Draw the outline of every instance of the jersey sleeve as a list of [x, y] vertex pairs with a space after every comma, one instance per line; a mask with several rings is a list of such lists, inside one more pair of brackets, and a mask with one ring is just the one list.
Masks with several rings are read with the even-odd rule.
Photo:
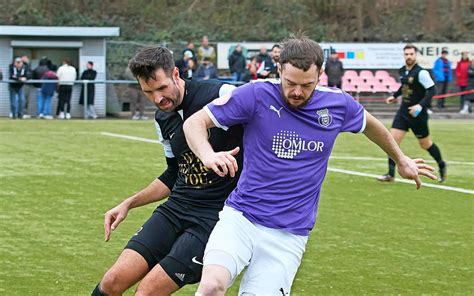
[[425, 89], [428, 89], [435, 85], [435, 84], [427, 70], [423, 69], [418, 74], [418, 79], [420, 83], [421, 84], [422, 84]]
[[254, 94], [254, 84], [250, 83], [234, 89], [231, 94], [229, 93], [213, 101], [204, 107], [204, 110], [216, 126], [225, 130], [234, 125], [248, 123], [251, 119], [255, 111], [256, 102], [256, 98]]
[[155, 120], [155, 125], [157, 136], [158, 134], [158, 139], [160, 143], [163, 147], [164, 149], [164, 153], [167, 158], [171, 158], [175, 157], [172, 151], [171, 146], [169, 140], [165, 140], [163, 137], [161, 129], [158, 123]]
[[344, 93], [344, 95], [346, 102], [346, 110], [344, 122], [341, 129], [342, 132], [362, 133], [365, 130], [366, 124], [365, 110], [361, 104], [354, 99], [350, 94]]

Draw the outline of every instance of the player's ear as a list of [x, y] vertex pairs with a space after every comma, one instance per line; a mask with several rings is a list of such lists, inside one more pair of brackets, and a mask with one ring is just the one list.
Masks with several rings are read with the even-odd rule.
[[172, 72], [172, 77], [175, 82], [176, 84], [179, 79], [179, 69], [176, 67], [175, 66]]

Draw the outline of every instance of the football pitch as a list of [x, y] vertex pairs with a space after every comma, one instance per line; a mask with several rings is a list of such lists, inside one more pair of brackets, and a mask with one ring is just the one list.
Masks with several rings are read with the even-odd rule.
[[[165, 164], [162, 146], [156, 143], [153, 121], [104, 120], [92, 121], [75, 120], [67, 121], [16, 120], [0, 119], [0, 295], [89, 295], [106, 270], [111, 266], [129, 239], [150, 215], [156, 204], [134, 209], [113, 234], [110, 242], [104, 243], [103, 213], [146, 185], [164, 170]], [[362, 135], [342, 134], [337, 140], [321, 195], [316, 226], [310, 237], [303, 260], [292, 289], [292, 295], [454, 295], [474, 295], [474, 234], [474, 126], [473, 121], [442, 120], [430, 122], [431, 133], [448, 163], [448, 180], [440, 186], [438, 182], [423, 180], [433, 186], [416, 191], [415, 185], [398, 182], [382, 185], [371, 176], [386, 173], [387, 163], [384, 153]], [[432, 160], [428, 153], [420, 149], [413, 134], [409, 133], [401, 146], [408, 155]], [[174, 295], [194, 295], [196, 285], [186, 287]], [[238, 283], [229, 290], [228, 295], [237, 295]], [[133, 288], [125, 294], [133, 295]]]

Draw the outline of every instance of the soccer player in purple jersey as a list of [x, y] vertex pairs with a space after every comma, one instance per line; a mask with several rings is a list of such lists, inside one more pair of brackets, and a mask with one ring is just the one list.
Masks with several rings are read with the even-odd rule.
[[215, 152], [207, 140], [207, 129], [216, 126], [225, 130], [233, 125], [242, 124], [244, 128], [244, 164], [237, 187], [230, 195], [206, 246], [203, 273], [197, 295], [223, 295], [239, 273], [248, 267], [241, 281], [239, 295], [288, 295], [294, 278], [301, 261], [309, 234], [315, 223], [320, 191], [326, 172], [329, 157], [337, 135], [342, 132], [363, 133], [396, 161], [401, 177], [414, 180], [418, 189], [421, 185], [420, 174], [435, 179], [434, 175], [429, 172], [434, 170], [420, 159], [413, 160], [404, 155], [386, 128], [349, 95], [339, 89], [317, 86], [323, 61], [323, 53], [318, 43], [303, 37], [294, 37], [283, 43], [280, 59], [280, 81], [264, 81], [247, 84], [234, 90], [231, 95], [227, 95], [215, 100], [184, 122], [184, 130], [190, 149], [202, 160], [203, 164], [220, 175], [235, 175], [238, 168], [233, 156], [238, 148], [225, 152]]

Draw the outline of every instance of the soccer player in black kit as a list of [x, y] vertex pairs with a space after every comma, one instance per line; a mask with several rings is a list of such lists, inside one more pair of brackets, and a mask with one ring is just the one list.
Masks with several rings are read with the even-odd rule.
[[[109, 240], [110, 234], [127, 215], [130, 209], [161, 200], [169, 196], [168, 200], [156, 208], [152, 215], [130, 240], [116, 262], [105, 274], [91, 295], [120, 295], [131, 286], [141, 280], [135, 295], [168, 295], [187, 284], [199, 282], [201, 275], [203, 254], [209, 235], [218, 219], [218, 214], [230, 192], [236, 187], [239, 173], [231, 172], [229, 177], [220, 177], [211, 169], [206, 168], [189, 148], [186, 142], [182, 127], [184, 120], [213, 100], [233, 90], [234, 86], [215, 81], [186, 81], [180, 78], [171, 53], [168, 49], [161, 47], [144, 49], [130, 60], [129, 66], [148, 99], [158, 107], [155, 116], [155, 124], [160, 141], [164, 147], [167, 165], [167, 169], [147, 187], [133, 195], [105, 214], [105, 241]], [[237, 147], [242, 147], [242, 127], [238, 126], [225, 131], [215, 128], [209, 130], [209, 140], [217, 151], [229, 151], [237, 157], [235, 162], [228, 160], [227, 165], [242, 166], [243, 153]]]
[[[394, 94], [386, 99], [387, 104], [394, 103], [397, 97], [401, 95], [403, 100], [401, 105], [394, 118], [390, 132], [398, 144], [400, 145], [407, 131], [411, 129], [418, 140], [420, 147], [428, 151], [438, 164], [440, 175], [438, 179], [442, 183], [447, 177], [446, 163], [443, 161], [440, 150], [436, 144], [432, 141], [429, 135], [428, 121], [429, 117], [427, 111], [431, 103], [432, 96], [435, 94], [435, 85], [428, 71], [419, 66], [416, 62], [416, 54], [417, 50], [414, 45], [409, 44], [404, 47], [405, 66], [399, 69], [399, 73], [401, 82], [401, 87]], [[390, 182], [394, 181], [395, 175], [395, 162], [389, 158], [389, 169], [388, 173], [377, 178], [380, 181]]]

